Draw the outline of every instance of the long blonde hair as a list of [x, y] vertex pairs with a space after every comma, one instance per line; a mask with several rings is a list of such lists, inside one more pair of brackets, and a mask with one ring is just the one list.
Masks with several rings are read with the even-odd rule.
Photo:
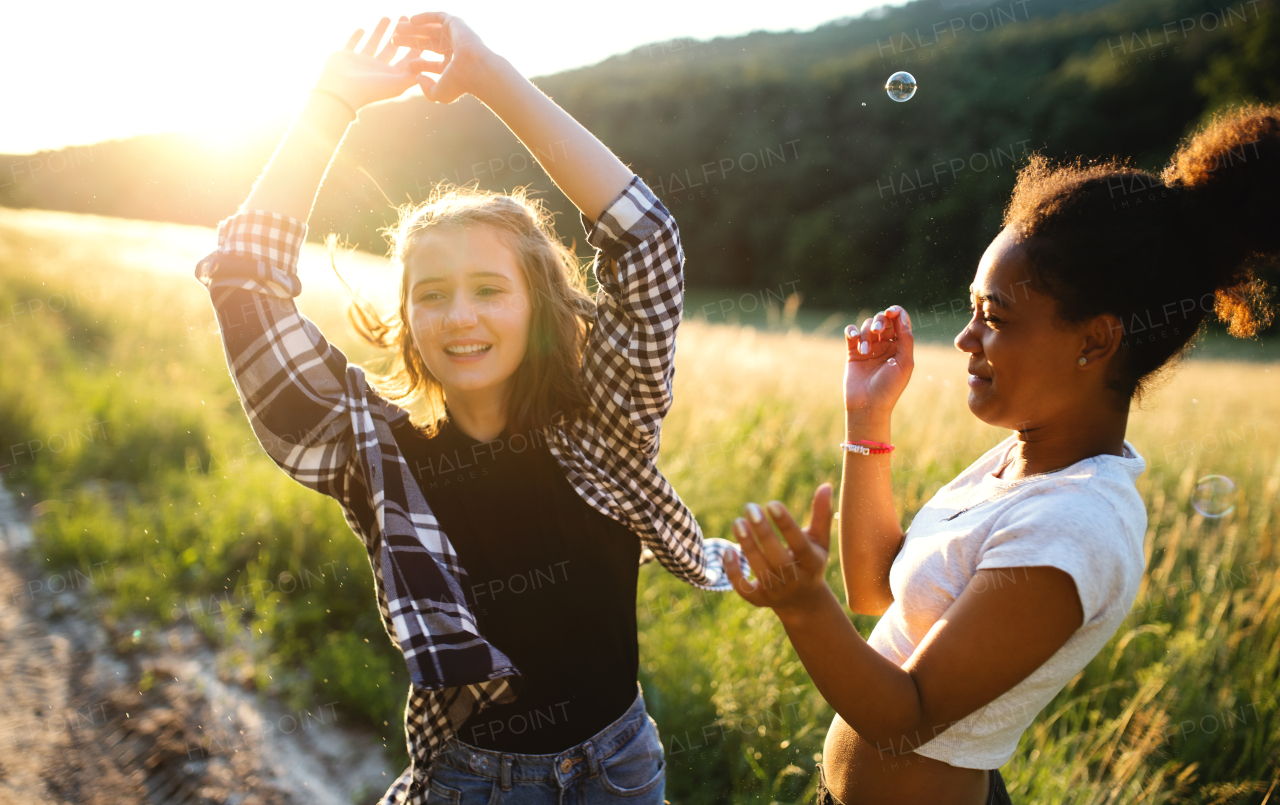
[[508, 405], [508, 426], [513, 433], [546, 427], [564, 417], [571, 419], [590, 405], [580, 378], [581, 359], [594, 321], [594, 304], [586, 288], [583, 267], [574, 252], [558, 240], [550, 213], [541, 200], [531, 199], [524, 187], [505, 194], [442, 182], [423, 203], [398, 206], [399, 221], [380, 230], [390, 240], [390, 259], [401, 269], [398, 314], [386, 321], [369, 302], [352, 293], [348, 316], [357, 333], [365, 342], [393, 352], [391, 367], [386, 373], [369, 373], [372, 386], [392, 402], [407, 407], [423, 402], [427, 414], [416, 424], [431, 437], [447, 417], [444, 389], [427, 367], [412, 338], [408, 315], [408, 263], [422, 234], [443, 227], [486, 227], [500, 236], [513, 253], [528, 285], [532, 313], [526, 354], [516, 370]]

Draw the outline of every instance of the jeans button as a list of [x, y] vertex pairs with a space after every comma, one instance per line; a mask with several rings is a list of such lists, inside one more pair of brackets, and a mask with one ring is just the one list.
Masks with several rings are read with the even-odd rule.
[[572, 766], [574, 762], [570, 759], [567, 758], [562, 761], [560, 768], [563, 773], [568, 773]]

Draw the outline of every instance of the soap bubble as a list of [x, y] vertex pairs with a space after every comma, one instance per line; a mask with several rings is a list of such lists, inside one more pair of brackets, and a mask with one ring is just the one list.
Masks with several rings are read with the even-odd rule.
[[885, 88], [890, 98], [899, 102], [905, 102], [914, 96], [917, 88], [917, 81], [909, 72], [899, 71], [890, 76], [886, 83]]
[[1209, 475], [1199, 479], [1192, 494], [1192, 506], [1198, 513], [1207, 518], [1221, 518], [1234, 511], [1236, 503], [1236, 485], [1229, 477], [1218, 475]]

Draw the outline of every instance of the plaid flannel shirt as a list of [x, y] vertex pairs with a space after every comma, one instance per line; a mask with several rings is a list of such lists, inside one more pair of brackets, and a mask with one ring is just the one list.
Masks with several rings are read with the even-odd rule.
[[[277, 213], [247, 209], [220, 222], [217, 249], [196, 264], [195, 277], [210, 290], [230, 373], [253, 430], [269, 456], [297, 482], [338, 500], [350, 527], [364, 542], [375, 578], [379, 611], [388, 634], [404, 654], [412, 683], [404, 720], [411, 762], [380, 802], [424, 804], [432, 762], [439, 749], [476, 710], [514, 699], [519, 670], [480, 634], [466, 603], [467, 574], [425, 500], [390, 430], [410, 414], [373, 391], [360, 367], [349, 362], [297, 308], [293, 300], [301, 291], [296, 265], [307, 230], [305, 222]], [[723, 563], [724, 552], [737, 547], [723, 539], [704, 539], [694, 517], [656, 467], [661, 423], [671, 404], [675, 338], [682, 311], [684, 258], [674, 218], [644, 183], [636, 176], [593, 225], [581, 216], [588, 242], [598, 250], [593, 267], [599, 282], [594, 324], [580, 372], [593, 406], [586, 415], [548, 428], [548, 446], [570, 482], [588, 504], [632, 529], [644, 545], [642, 563], [654, 558], [677, 577], [701, 589], [730, 590]]]

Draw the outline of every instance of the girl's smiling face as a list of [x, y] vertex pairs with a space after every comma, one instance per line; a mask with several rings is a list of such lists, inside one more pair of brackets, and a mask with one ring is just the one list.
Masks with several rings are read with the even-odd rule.
[[513, 252], [499, 233], [481, 224], [462, 227], [438, 227], [419, 235], [406, 264], [408, 293], [407, 308], [414, 343], [428, 369], [448, 396], [466, 397], [494, 391], [504, 403], [513, 377], [525, 356], [532, 313], [528, 284]]
[[969, 355], [969, 408], [980, 420], [995, 426], [1017, 430], [1035, 429], [1062, 419], [1076, 405], [1098, 405], [1096, 382], [1100, 372], [1082, 373], [1078, 358], [1092, 354], [1089, 327], [1067, 326], [1057, 321], [1055, 300], [1033, 288], [1026, 253], [1007, 228], [994, 239], [982, 257], [971, 290], [972, 319], [955, 339], [956, 347]]

